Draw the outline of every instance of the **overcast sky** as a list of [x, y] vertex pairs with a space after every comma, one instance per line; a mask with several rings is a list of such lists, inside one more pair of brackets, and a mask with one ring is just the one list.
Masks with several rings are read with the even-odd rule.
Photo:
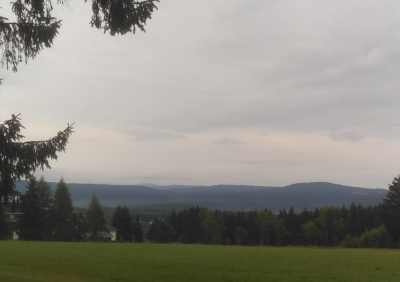
[[[60, 8], [54, 15], [64, 21], [52, 48], [43, 50], [36, 59], [20, 65], [17, 73], [1, 68], [0, 77], [4, 78], [0, 91], [0, 119], [3, 121], [20, 112], [27, 140], [48, 139], [74, 121], [75, 130], [65, 153], [51, 163], [52, 169], [37, 173], [50, 181], [58, 181], [61, 176], [71, 183], [137, 184], [147, 182], [161, 185], [176, 184], [210, 185], [217, 184], [241, 184], [282, 186], [299, 182], [325, 181], [346, 185], [373, 188], [385, 188], [400, 171], [400, 2], [368, 0], [305, 0], [301, 1], [263, 0], [162, 0], [146, 27], [147, 32], [113, 37], [90, 27], [91, 4], [80, 0], [71, 2], [72, 11]], [[7, 15], [11, 11], [7, 4], [0, 13]]]

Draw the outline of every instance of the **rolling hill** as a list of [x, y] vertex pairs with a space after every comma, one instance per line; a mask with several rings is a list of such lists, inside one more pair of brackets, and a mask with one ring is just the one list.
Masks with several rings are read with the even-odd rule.
[[[77, 184], [73, 183], [68, 184], [74, 205], [78, 207], [86, 207], [95, 193], [103, 205], [111, 207], [118, 205], [135, 206], [163, 205], [167, 204], [174, 205], [198, 205], [207, 207], [211, 209], [238, 210], [264, 209], [268, 208], [276, 212], [284, 208], [289, 210], [292, 205], [297, 212], [305, 208], [312, 209], [326, 205], [340, 207], [344, 205], [349, 206], [352, 202], [366, 206], [379, 204], [386, 195], [387, 189], [370, 189], [346, 186], [324, 182], [313, 182], [311, 183], [300, 183], [282, 187], [260, 186], [232, 185], [200, 186], [186, 186], [182, 185], [158, 186], [152, 184], [132, 185]], [[25, 192], [26, 181], [22, 181], [17, 186], [18, 191]], [[50, 183], [54, 192], [57, 183]]]

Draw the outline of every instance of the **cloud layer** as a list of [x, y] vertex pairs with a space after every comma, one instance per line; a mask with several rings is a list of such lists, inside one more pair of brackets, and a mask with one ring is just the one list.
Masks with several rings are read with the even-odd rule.
[[70, 182], [123, 183], [198, 184], [238, 183], [264, 185], [282, 185], [303, 181], [327, 181], [358, 186], [384, 188], [398, 172], [400, 152], [396, 147], [400, 137], [400, 97], [397, 93], [400, 85], [399, 17], [400, 4], [395, 1], [380, 3], [373, 1], [266, 1], [220, 0], [194, 1], [173, 0], [160, 2], [145, 33], [112, 37], [89, 27], [90, 5], [83, 3], [72, 3], [73, 12], [60, 10], [56, 13], [64, 22], [53, 48], [44, 50], [36, 59], [19, 68], [18, 74], [2, 69], [3, 84], [0, 88], [0, 119], [5, 120], [13, 113], [22, 113], [23, 122], [28, 124], [27, 138], [42, 139], [53, 135], [69, 122], [76, 121], [76, 131], [65, 154], [44, 174], [51, 178], [63, 176]]

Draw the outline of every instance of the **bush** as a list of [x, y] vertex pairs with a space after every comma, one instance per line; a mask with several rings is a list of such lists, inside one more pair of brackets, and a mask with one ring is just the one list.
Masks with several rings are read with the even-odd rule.
[[386, 248], [390, 246], [390, 239], [384, 225], [383, 225], [378, 228], [367, 231], [363, 234], [362, 235], [360, 239], [360, 243], [361, 247], [366, 248]]
[[360, 243], [360, 238], [351, 236], [352, 235], [347, 235], [345, 239], [343, 240], [339, 246], [339, 247], [348, 248], [360, 248], [361, 244]]
[[390, 238], [386, 230], [384, 224], [378, 228], [369, 230], [362, 234], [360, 238], [347, 235], [345, 239], [341, 243], [338, 247], [351, 248], [386, 248], [390, 247]]

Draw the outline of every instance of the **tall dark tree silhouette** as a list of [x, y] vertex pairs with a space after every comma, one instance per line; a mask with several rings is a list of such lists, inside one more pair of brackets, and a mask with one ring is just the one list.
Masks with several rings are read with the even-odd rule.
[[2, 204], [0, 201], [0, 240], [3, 239], [5, 239], [7, 236], [7, 224], [5, 218], [5, 216]]
[[387, 230], [391, 236], [395, 244], [400, 248], [400, 174], [392, 180], [392, 184], [389, 185], [389, 190], [387, 194], [385, 199], [383, 199], [382, 209], [381, 216], [382, 216]]
[[142, 243], [143, 241], [143, 231], [142, 226], [139, 220], [139, 216], [137, 214], [136, 219], [133, 223], [133, 238], [134, 242], [138, 243]]
[[84, 215], [80, 212], [78, 213], [74, 212], [72, 216], [72, 221], [74, 233], [74, 241], [79, 241], [77, 242], [85, 241], [87, 236], [88, 230], [88, 224], [86, 219]]
[[21, 129], [24, 128], [20, 121], [19, 116], [12, 115], [11, 119], [6, 121], [0, 125], [0, 198], [7, 202], [8, 198], [15, 196], [16, 192], [15, 187], [15, 182], [23, 177], [29, 177], [38, 168], [42, 169], [46, 168], [50, 168], [49, 159], [57, 159], [57, 153], [65, 151], [68, 140], [73, 131], [73, 125], [68, 125], [64, 131], [60, 131], [56, 136], [44, 141], [36, 141], [20, 142], [24, 137], [21, 133]]
[[54, 231], [54, 240], [59, 241], [72, 241], [75, 237], [74, 233], [73, 216], [73, 206], [71, 197], [68, 186], [62, 177], [57, 185], [54, 197], [53, 217], [55, 230]]
[[51, 215], [52, 210], [53, 206], [53, 197], [52, 193], [51, 188], [48, 182], [46, 182], [43, 176], [37, 181], [37, 188], [39, 203], [42, 215], [42, 220], [44, 224], [43, 227], [43, 232], [44, 240], [48, 240], [52, 239], [53, 227]]
[[27, 186], [27, 190], [25, 194], [22, 198], [21, 211], [22, 214], [18, 222], [19, 231], [19, 235], [20, 239], [27, 240], [31, 240], [36, 241], [44, 239], [43, 229], [44, 229], [43, 211], [40, 206], [39, 195], [37, 187], [37, 181], [35, 177], [30, 177]]
[[89, 204], [88, 208], [86, 212], [86, 216], [88, 224], [88, 230], [90, 234], [91, 239], [95, 241], [100, 239], [100, 233], [106, 231], [107, 228], [106, 223], [105, 215], [101, 205], [96, 195], [93, 195], [91, 202]]
[[111, 226], [117, 229], [118, 229], [117, 234], [117, 240], [121, 239], [125, 241], [132, 241], [133, 237], [132, 227], [132, 218], [126, 206], [122, 206], [122, 207], [118, 205], [113, 215], [111, 223]]

